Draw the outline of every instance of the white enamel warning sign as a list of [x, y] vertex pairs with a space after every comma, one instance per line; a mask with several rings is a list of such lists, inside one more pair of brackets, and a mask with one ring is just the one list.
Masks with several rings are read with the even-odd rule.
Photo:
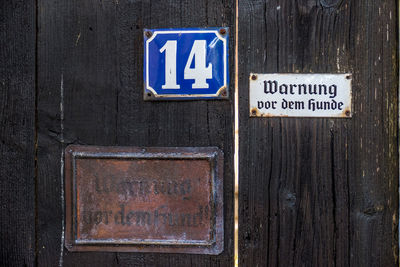
[[352, 116], [351, 102], [352, 95], [351, 86], [351, 74], [260, 74], [252, 73], [250, 76], [249, 98], [250, 108], [250, 117], [326, 117], [349, 118]]

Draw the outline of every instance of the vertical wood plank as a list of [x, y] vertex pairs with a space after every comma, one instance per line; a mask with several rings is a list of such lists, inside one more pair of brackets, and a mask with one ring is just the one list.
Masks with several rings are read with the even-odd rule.
[[[232, 266], [233, 258], [233, 165], [233, 136], [232, 101], [193, 101], [143, 102], [143, 28], [195, 27], [206, 27], [229, 26], [234, 37], [234, 10], [233, 1], [227, 0], [216, 2], [204, 0], [167, 1], [149, 0], [138, 1], [124, 0], [57, 1], [39, 1], [39, 105], [39, 141], [38, 145], [39, 195], [39, 265], [54, 266], [61, 264], [68, 266], [115, 266]], [[218, 256], [174, 254], [136, 253], [104, 253], [98, 252], [70, 253], [63, 248], [62, 241], [63, 210], [62, 201], [62, 150], [70, 143], [96, 145], [152, 146], [217, 146], [223, 150], [225, 155], [224, 183], [225, 247], [224, 252]]]
[[34, 266], [35, 236], [35, 178], [34, 174], [35, 110], [35, 8], [34, 1], [11, 1], [1, 1], [0, 6], [0, 134], [0, 243], [0, 266]]
[[[240, 152], [240, 191], [239, 258], [241, 266], [395, 266], [398, 262], [397, 226], [398, 222], [398, 185], [397, 120], [398, 102], [397, 89], [398, 83], [397, 16], [396, 1], [327, 1], [257, 0], [253, 1], [239, 1], [239, 30]], [[249, 72], [262, 73], [288, 72], [303, 73], [353, 73], [353, 95], [354, 115], [352, 119], [266, 118], [249, 118], [248, 102]]]

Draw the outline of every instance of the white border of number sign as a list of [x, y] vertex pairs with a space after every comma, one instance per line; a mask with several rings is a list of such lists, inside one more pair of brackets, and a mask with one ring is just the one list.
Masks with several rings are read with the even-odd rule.
[[[219, 34], [218, 29], [214, 30], [180, 30], [154, 31], [152, 35], [146, 42], [146, 89], [152, 92], [155, 97], [171, 98], [182, 97], [216, 97], [220, 95], [221, 91], [227, 87], [227, 40]], [[149, 85], [149, 43], [155, 38], [157, 34], [177, 34], [204, 33], [214, 33], [217, 37], [219, 39], [223, 42], [223, 48], [224, 52], [223, 53], [224, 75], [224, 85], [217, 90], [216, 94], [159, 94], [151, 87]]]

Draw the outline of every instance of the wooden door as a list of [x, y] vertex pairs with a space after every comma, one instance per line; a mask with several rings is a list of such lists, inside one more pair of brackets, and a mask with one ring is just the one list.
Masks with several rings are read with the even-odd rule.
[[[11, 0], [0, 3], [0, 140], [1, 159], [0, 164], [0, 266], [234, 266], [234, 152], [238, 153], [239, 167], [239, 236], [239, 266], [398, 266], [398, 40], [398, 1], [346, 0], [225, 0], [219, 1], [197, 0], [85, 0], [23, 1]], [[224, 153], [224, 251], [219, 255], [107, 252], [69, 252], [64, 245], [65, 231], [64, 150], [68, 144], [108, 146], [183, 147], [219, 147]], [[230, 75], [229, 100], [143, 102], [143, 28], [229, 27], [229, 63]], [[249, 76], [251, 72], [260, 73], [353, 73], [353, 117], [348, 119], [304, 118], [249, 118]], [[239, 122], [238, 135], [234, 136], [235, 122]], [[235, 110], [239, 112], [239, 119], [235, 121]], [[239, 139], [239, 148], [233, 145]]]

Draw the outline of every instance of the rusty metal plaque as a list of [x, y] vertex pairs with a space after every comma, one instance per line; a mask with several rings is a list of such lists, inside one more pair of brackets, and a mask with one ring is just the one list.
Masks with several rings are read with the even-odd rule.
[[68, 146], [65, 155], [65, 175], [66, 226], [65, 241], [66, 247], [71, 251], [165, 252], [174, 253], [219, 254], [223, 249], [223, 152], [217, 148], [148, 148], [126, 147]]

